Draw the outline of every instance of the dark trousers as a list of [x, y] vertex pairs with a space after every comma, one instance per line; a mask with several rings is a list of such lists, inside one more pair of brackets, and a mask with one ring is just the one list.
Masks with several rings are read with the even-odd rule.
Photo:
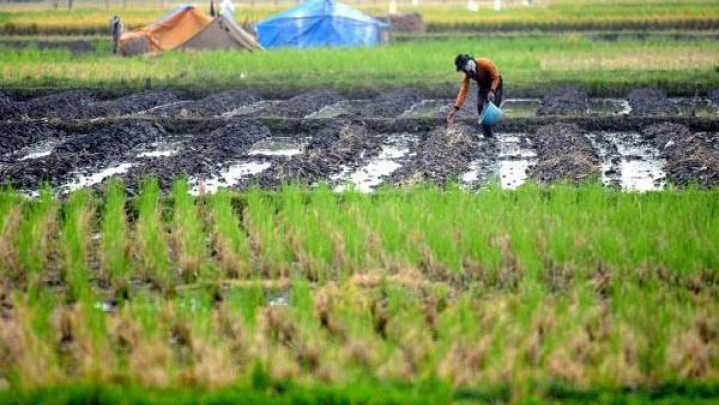
[[[478, 89], [477, 106], [478, 110], [478, 114], [481, 114], [489, 92], [491, 88], [485, 88], [479, 84]], [[503, 80], [500, 75], [499, 83], [495, 92], [495, 98], [494, 102], [497, 107], [501, 107], [503, 92]], [[484, 136], [489, 137], [493, 136], [491, 126], [487, 125], [482, 125]]]

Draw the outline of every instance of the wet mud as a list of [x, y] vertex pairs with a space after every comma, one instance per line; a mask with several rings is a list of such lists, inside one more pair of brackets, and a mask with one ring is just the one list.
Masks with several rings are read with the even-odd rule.
[[646, 88], [648, 89], [636, 89], [631, 91], [627, 98], [631, 107], [631, 114], [636, 115], [676, 115], [679, 111], [677, 105], [667, 98], [667, 96], [662, 92], [656, 89]]
[[341, 120], [330, 123], [315, 133], [309, 134], [312, 139], [302, 155], [279, 160], [273, 163], [270, 168], [259, 175], [256, 180], [257, 184], [266, 187], [276, 187], [288, 183], [311, 184], [328, 179], [340, 173], [343, 168], [356, 167], [360, 160], [376, 155], [380, 149], [380, 138], [376, 135], [370, 134], [365, 126], [346, 120]]
[[167, 106], [161, 106], [148, 112], [149, 115], [160, 118], [211, 118], [236, 109], [245, 106], [258, 102], [262, 99], [252, 91], [230, 90], [221, 93], [208, 96], [199, 100], [180, 102], [172, 102], [178, 100], [170, 100], [166, 102]]
[[583, 90], [575, 88], [557, 88], [544, 96], [536, 112], [537, 116], [566, 115], [581, 115], [586, 114], [588, 107], [588, 96]]
[[599, 163], [599, 157], [587, 138], [584, 130], [573, 124], [555, 124], [542, 127], [536, 132], [536, 139], [538, 155], [538, 163], [530, 170], [530, 176], [540, 182], [545, 184], [557, 181], [566, 180], [577, 183], [600, 177]]
[[286, 100], [282, 101], [271, 107], [271, 109], [258, 111], [258, 114], [267, 114], [278, 117], [297, 118], [302, 118], [315, 112], [325, 107], [345, 99], [340, 93], [334, 90], [317, 90], [301, 94]]
[[150, 158], [144, 158], [124, 176], [129, 189], [136, 189], [144, 179], [150, 176], [156, 177], [163, 189], [168, 189], [174, 180], [182, 176], [192, 176], [202, 180], [212, 177], [228, 166], [234, 161], [246, 157], [253, 144], [271, 136], [271, 131], [264, 125], [252, 120], [245, 120], [240, 122], [226, 125], [208, 134], [195, 135], [178, 142], [179, 151], [169, 156], [162, 156]]
[[[468, 187], [482, 187], [498, 175], [502, 188], [515, 188], [529, 178], [548, 183], [564, 179], [579, 182], [598, 177], [608, 186], [640, 191], [659, 189], [667, 182], [683, 186], [695, 182], [703, 186], [716, 185], [719, 172], [719, 111], [713, 111], [717, 90], [702, 97], [700, 115], [686, 114], [687, 105], [700, 105], [692, 98], [669, 99], [654, 90], [640, 89], [633, 92], [630, 99], [592, 99], [578, 89], [558, 88], [543, 99], [505, 99], [506, 119], [496, 128], [497, 138], [485, 139], [476, 123], [476, 91], [471, 91], [454, 127], [447, 129], [445, 118], [452, 106], [453, 99], [427, 99], [420, 89], [409, 89], [362, 95], [366, 99], [348, 99], [334, 90], [309, 91], [284, 99], [266, 99], [248, 90], [231, 90], [195, 99], [176, 91], [154, 90], [111, 97], [98, 92], [75, 90], [37, 96], [10, 92], [0, 93], [0, 112], [7, 111], [0, 119], [0, 184], [34, 191], [44, 182], [65, 190], [99, 184], [112, 175], [123, 178], [132, 192], [146, 176], [156, 176], [165, 190], [179, 176], [188, 176], [196, 192], [224, 187], [243, 189], [253, 184], [274, 188], [290, 181], [311, 185], [325, 181], [338, 190], [356, 185], [363, 192], [383, 184], [401, 185], [428, 182], [444, 185], [456, 181]], [[675, 111], [666, 114], [649, 111]]]
[[69, 135], [47, 155], [35, 159], [19, 160], [0, 168], [0, 177], [3, 185], [23, 189], [35, 189], [45, 182], [56, 187], [71, 179], [73, 173], [83, 170], [90, 171], [110, 164], [114, 161], [121, 161], [133, 148], [144, 143], [148, 143], [160, 138], [163, 134], [164, 130], [151, 123], [136, 122], [134, 123], [116, 123], [86, 134]]
[[31, 118], [39, 118], [60, 119], [67, 120], [82, 117], [91, 109], [91, 105], [99, 100], [93, 94], [88, 91], [80, 90], [75, 91], [70, 91], [33, 98], [19, 105], [25, 115]]
[[42, 122], [21, 123], [17, 122], [9, 122], [5, 123], [0, 123], [0, 160], [11, 162], [19, 158], [18, 154], [24, 148], [33, 144], [54, 139], [60, 139], [65, 135], [63, 131], [58, 130], [54, 127], [46, 123]]
[[458, 181], [462, 175], [470, 170], [470, 163], [479, 155], [488, 155], [492, 153], [496, 156], [496, 151], [491, 150], [490, 144], [482, 139], [481, 131], [476, 127], [461, 123], [448, 127], [439, 127], [428, 133], [420, 143], [408, 165], [396, 171], [391, 177], [392, 183], [402, 185], [430, 182], [440, 184], [445, 184], [449, 181]]
[[666, 160], [666, 170], [671, 183], [681, 186], [695, 184], [704, 187], [715, 186], [719, 185], [719, 150], [712, 148], [700, 134], [693, 133], [686, 127], [682, 125], [667, 123], [669, 124], [659, 124], [650, 126], [643, 130], [642, 135], [651, 142], [664, 156]]

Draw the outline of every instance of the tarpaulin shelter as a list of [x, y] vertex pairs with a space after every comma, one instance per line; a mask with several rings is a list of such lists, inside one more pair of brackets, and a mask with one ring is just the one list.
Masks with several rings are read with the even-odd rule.
[[260, 48], [255, 38], [231, 19], [220, 15], [185, 42], [178, 48], [183, 49], [192, 49], [196, 50], [213, 49], [256, 49]]
[[181, 6], [174, 9], [160, 19], [145, 27], [122, 34], [119, 40], [119, 52], [123, 55], [134, 55], [148, 53], [154, 53], [178, 48], [183, 49], [258, 49], [259, 46], [254, 38], [235, 23], [229, 19], [221, 16], [214, 19], [206, 14], [201, 10], [193, 6]]
[[382, 31], [390, 26], [354, 8], [331, 0], [310, 0], [302, 4], [282, 12], [260, 22], [256, 26], [260, 44], [265, 48], [280, 47], [295, 47], [300, 48], [326, 46], [348, 47], [359, 46], [372, 46], [381, 42]]

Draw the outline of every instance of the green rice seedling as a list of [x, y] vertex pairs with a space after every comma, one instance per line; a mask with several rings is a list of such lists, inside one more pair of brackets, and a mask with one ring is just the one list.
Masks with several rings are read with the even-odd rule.
[[126, 201], [123, 182], [113, 179], [108, 185], [102, 221], [102, 254], [103, 268], [107, 277], [115, 287], [120, 295], [127, 294], [129, 287], [130, 279], [132, 275], [130, 264], [130, 247], [128, 239], [128, 232], [125, 209]]
[[210, 198], [212, 218], [212, 234], [214, 248], [218, 253], [220, 263], [225, 272], [225, 274], [233, 278], [241, 278], [245, 279], [250, 277], [251, 265], [247, 234], [242, 227], [241, 219], [236, 215], [232, 205], [232, 197], [226, 190], [220, 190]]
[[16, 235], [19, 229], [22, 218], [22, 208], [23, 206], [21, 197], [10, 190], [0, 190], [0, 277], [7, 279], [16, 279], [20, 276], [18, 273], [18, 268], [16, 247], [14, 244]]
[[71, 194], [63, 209], [63, 222], [61, 230], [61, 243], [63, 255], [63, 277], [68, 287], [68, 297], [71, 302], [78, 301], [87, 302], [91, 299], [90, 280], [90, 275], [87, 262], [89, 232], [92, 225], [92, 208], [89, 201], [90, 197], [87, 191], [79, 190]]
[[136, 202], [139, 214], [135, 227], [135, 241], [141, 275], [152, 281], [155, 286], [166, 292], [170, 292], [175, 286], [175, 275], [172, 270], [172, 265], [170, 261], [165, 226], [161, 216], [159, 186], [156, 179], [151, 178], [143, 182], [139, 196]]
[[276, 199], [265, 195], [257, 188], [253, 188], [247, 194], [247, 205], [243, 214], [243, 221], [248, 233], [248, 240], [251, 254], [260, 272], [259, 277], [287, 277], [289, 272], [289, 262], [292, 254], [286, 245], [285, 234], [277, 217], [278, 203]]
[[58, 206], [49, 188], [45, 186], [40, 192], [39, 198], [34, 202], [26, 204], [19, 234], [16, 239], [20, 274], [17, 274], [27, 279], [29, 291], [37, 292], [46, 277], [54, 270], [58, 269], [58, 263], [53, 263], [50, 259], [50, 254], [56, 247], [56, 234], [58, 230], [57, 213]]
[[173, 222], [172, 232], [173, 248], [183, 279], [187, 282], [198, 279], [201, 269], [205, 269], [208, 277], [216, 279], [216, 273], [209, 271], [213, 267], [207, 255], [207, 244], [202, 222], [195, 206], [193, 197], [189, 194], [189, 188], [187, 179], [182, 179], [174, 182], [172, 191], [174, 203]]

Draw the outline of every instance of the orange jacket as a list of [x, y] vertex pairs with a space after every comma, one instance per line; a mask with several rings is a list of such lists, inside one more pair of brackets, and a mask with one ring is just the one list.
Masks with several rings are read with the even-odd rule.
[[455, 108], [460, 109], [465, 101], [467, 96], [470, 83], [470, 79], [476, 80], [483, 90], [483, 95], [485, 98], [489, 90], [496, 92], [500, 79], [500, 73], [498, 68], [490, 59], [484, 58], [476, 58], [475, 61], [477, 65], [476, 75], [472, 75], [466, 73], [459, 90], [455, 103]]

